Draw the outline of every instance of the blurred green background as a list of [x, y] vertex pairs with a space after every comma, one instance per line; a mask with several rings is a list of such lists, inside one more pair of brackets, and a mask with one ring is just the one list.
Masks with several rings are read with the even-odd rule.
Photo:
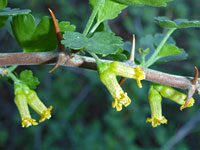
[[[53, 66], [21, 66], [16, 70], [19, 72], [24, 69], [29, 69], [33, 70], [34, 74], [39, 77], [41, 83], [37, 89], [38, 94], [41, 99], [47, 106], [52, 105], [53, 107], [52, 118], [39, 125], [25, 129], [21, 128], [21, 120], [17, 108], [14, 103], [13, 87], [8, 83], [6, 79], [1, 78], [0, 85], [0, 149], [5, 150], [80, 150], [155, 150], [159, 149], [172, 150], [198, 150], [200, 146], [199, 140], [200, 138], [200, 116], [198, 96], [195, 96], [196, 104], [191, 108], [181, 112], [178, 105], [166, 99], [162, 100], [163, 114], [168, 120], [168, 124], [159, 126], [155, 129], [149, 124], [145, 123], [146, 118], [150, 116], [150, 109], [147, 98], [148, 89], [151, 83], [142, 80], [143, 88], [139, 90], [134, 80], [127, 80], [123, 85], [123, 89], [127, 91], [132, 101], [131, 105], [119, 112], [111, 107], [112, 97], [100, 81], [96, 72], [88, 70], [66, 67], [61, 67], [51, 74], [47, 73]], [[136, 34], [136, 47], [139, 48], [139, 39], [148, 34], [163, 33], [165, 31], [155, 25], [153, 18], [156, 16], [167, 16], [172, 19], [177, 18], [200, 19], [200, 4], [199, 0], [176, 0], [169, 3], [167, 8], [139, 7], [129, 7], [125, 10], [115, 19], [109, 22], [111, 29], [125, 40], [131, 41], [132, 33]], [[38, 0], [9, 0], [8, 6], [14, 8], [31, 9], [34, 16], [39, 18], [45, 15], [49, 15], [47, 8], [51, 8], [59, 20], [66, 20], [77, 26], [77, 30], [81, 32], [85, 25], [90, 14], [88, 0], [46, 0], [42, 1]], [[184, 76], [194, 76], [194, 65], [200, 66], [199, 52], [200, 30], [192, 28], [191, 29], [179, 30], [173, 34], [178, 46], [183, 48], [188, 52], [189, 56], [187, 60], [179, 62], [172, 62], [167, 64], [157, 65], [153, 66], [153, 69]], [[21, 50], [19, 46], [6, 30], [0, 29], [0, 52], [20, 52]], [[33, 118], [39, 118], [35, 112], [31, 111]]]

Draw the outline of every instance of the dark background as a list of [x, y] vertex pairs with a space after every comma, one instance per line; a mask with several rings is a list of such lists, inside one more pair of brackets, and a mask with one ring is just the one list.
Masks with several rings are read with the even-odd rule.
[[[100, 81], [97, 73], [93, 71], [67, 67], [59, 67], [56, 71], [51, 74], [47, 73], [53, 66], [21, 66], [16, 70], [19, 72], [24, 69], [31, 69], [41, 82], [37, 90], [38, 95], [47, 106], [52, 105], [53, 107], [52, 118], [39, 125], [25, 129], [21, 127], [21, 123], [20, 116], [14, 102], [13, 87], [5, 78], [1, 78], [0, 85], [0, 149], [5, 150], [46, 150], [127, 150], [154, 150], [158, 149], [193, 150], [198, 150], [200, 146], [200, 125], [199, 96], [195, 96], [196, 102], [194, 106], [181, 112], [177, 104], [167, 99], [163, 99], [162, 104], [163, 110], [163, 114], [168, 120], [168, 124], [159, 126], [155, 129], [149, 124], [145, 123], [146, 118], [150, 116], [150, 109], [147, 98], [148, 89], [151, 83], [142, 80], [143, 88], [139, 90], [134, 80], [127, 80], [123, 85], [123, 89], [127, 91], [132, 101], [131, 105], [119, 112], [111, 107], [112, 97]], [[153, 18], [157, 16], [167, 16], [172, 19], [177, 18], [200, 19], [200, 4], [199, 0], [177, 0], [169, 3], [167, 8], [139, 7], [129, 7], [122, 12], [117, 18], [109, 22], [111, 29], [125, 40], [131, 41], [132, 33], [136, 34], [136, 47], [139, 48], [139, 39], [145, 35], [166, 32], [155, 24]], [[40, 18], [45, 15], [49, 15], [47, 8], [51, 8], [59, 20], [66, 20], [77, 26], [77, 30], [81, 32], [85, 26], [90, 14], [90, 11], [87, 0], [59, 0], [55, 1], [51, 0], [9, 0], [8, 6], [14, 8], [31, 9], [34, 16]], [[199, 52], [200, 30], [192, 28], [177, 31], [173, 34], [178, 46], [183, 48], [189, 53], [188, 60], [153, 66], [154, 69], [174, 74], [186, 76], [194, 76], [194, 65], [200, 66]], [[12, 37], [4, 29], [0, 29], [0, 52], [20, 52], [21, 49]], [[35, 112], [31, 111], [33, 118], [39, 118]]]

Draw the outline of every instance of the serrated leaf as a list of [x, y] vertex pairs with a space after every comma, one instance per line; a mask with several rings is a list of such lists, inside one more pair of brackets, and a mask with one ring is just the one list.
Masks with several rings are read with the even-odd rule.
[[33, 76], [33, 74], [31, 70], [25, 70], [21, 72], [20, 75], [20, 80], [25, 83], [25, 84], [29, 86], [30, 89], [35, 89], [38, 84], [40, 83], [37, 77]]
[[[118, 3], [111, 0], [105, 0], [104, 4], [100, 6], [97, 16], [97, 22], [101, 23], [102, 22], [106, 20], [108, 20], [116, 18], [121, 12], [121, 10], [122, 10], [127, 7], [127, 5]], [[95, 5], [98, 0], [90, 0], [90, 2], [94, 8]]]
[[[25, 14], [27, 15], [22, 15], [14, 16], [11, 23], [13, 32], [16, 39], [19, 44], [23, 49], [24, 52], [39, 52], [50, 51], [55, 49], [57, 45], [56, 33], [55, 32], [54, 26], [52, 20], [48, 16], [44, 16], [41, 20], [37, 26], [36, 25], [34, 17], [30, 14]], [[70, 25], [69, 22], [63, 22], [60, 24], [61, 23], [57, 23], [62, 27], [62, 31], [73, 31], [75, 27]], [[68, 28], [69, 26], [69, 30]]]
[[93, 52], [97, 54], [100, 54], [104, 56], [111, 54], [113, 54], [117, 53], [118, 49], [119, 48], [123, 46], [122, 38], [120, 37], [115, 36], [113, 33], [107, 32], [99, 32], [95, 33], [93, 37], [89, 39], [87, 45], [85, 47], [87, 51]]
[[123, 4], [130, 5], [146, 5], [158, 7], [166, 7], [167, 5], [167, 3], [165, 3], [173, 0], [112, 0]]
[[61, 41], [62, 44], [66, 46], [64, 47], [66, 47], [77, 50], [80, 49], [84, 48], [88, 41], [88, 39], [80, 33], [78, 32], [65, 32], [65, 34], [63, 36], [64, 40]]
[[4, 8], [0, 10], [0, 16], [13, 16], [17, 15], [21, 14], [19, 15], [23, 14], [27, 14], [31, 12], [31, 10], [27, 9], [21, 10], [17, 8], [13, 9], [9, 8]]
[[173, 21], [166, 17], [156, 17], [155, 20], [158, 25], [163, 28], [169, 28], [167, 29], [174, 28], [178, 28], [176, 29], [183, 28], [198, 27], [200, 27], [200, 21], [198, 20], [192, 20], [190, 21], [186, 19], [177, 19]]
[[158, 54], [157, 58], [158, 57], [159, 58], [168, 56], [173, 55], [178, 55], [182, 53], [183, 49], [179, 48], [175, 45], [171, 44], [164, 44], [162, 48]]
[[7, 5], [7, 0], [0, 0], [0, 9], [5, 8]]

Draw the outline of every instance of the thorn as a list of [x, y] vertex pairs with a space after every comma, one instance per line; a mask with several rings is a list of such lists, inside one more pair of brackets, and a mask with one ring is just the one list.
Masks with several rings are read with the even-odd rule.
[[65, 48], [64, 45], [61, 44], [62, 39], [63, 40], [60, 30], [59, 26], [56, 20], [56, 18], [53, 12], [49, 7], [48, 9], [52, 17], [53, 22], [56, 34], [57, 38], [58, 46], [58, 50], [60, 51], [64, 51]]
[[135, 51], [135, 35], [133, 34], [132, 47], [131, 54], [129, 60], [129, 61], [133, 61], [134, 63]]
[[198, 75], [199, 73], [197, 68], [195, 65], [195, 76], [193, 80], [191, 88], [188, 90], [188, 92], [185, 104], [184, 105], [181, 110], [185, 109], [188, 104], [190, 100], [194, 94], [196, 90], [197, 86]]
[[196, 85], [198, 78], [199, 72], [197, 67], [195, 65], [195, 75], [192, 85]]
[[121, 85], [125, 82], [126, 78], [124, 77], [122, 77], [119, 82], [120, 86]]
[[[130, 57], [128, 61], [131, 62], [135, 63], [134, 62], [135, 52], [135, 34], [133, 34], [132, 47], [131, 53]], [[121, 85], [125, 82], [126, 78], [124, 77], [122, 77], [119, 82], [120, 86]]]
[[59, 53], [58, 60], [54, 67], [48, 72], [51, 73], [56, 70], [59, 66], [65, 62], [66, 54], [64, 52], [60, 52], [62, 53]]
[[56, 69], [62, 64], [65, 62], [66, 55], [64, 51], [65, 49], [64, 45], [61, 44], [62, 39], [63, 40], [60, 30], [59, 26], [56, 20], [56, 18], [53, 12], [49, 7], [48, 9], [52, 17], [53, 22], [56, 34], [58, 46], [59, 55], [58, 56], [58, 60], [56, 64], [53, 68], [54, 69], [52, 69], [48, 72], [51, 73]]

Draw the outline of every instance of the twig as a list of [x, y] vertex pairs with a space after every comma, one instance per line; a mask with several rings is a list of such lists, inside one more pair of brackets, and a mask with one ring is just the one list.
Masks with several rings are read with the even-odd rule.
[[[0, 56], [0, 65], [2, 66], [17, 65], [36, 65], [47, 64], [54, 65], [57, 61], [58, 52], [53, 51], [55, 52], [47, 52], [27, 53], [1, 53]], [[177, 87], [177, 88], [189, 90], [192, 85], [193, 79], [193, 77], [188, 77], [173, 75], [161, 72], [146, 68], [142, 68], [144, 72], [145, 76], [145, 80], [170, 86]], [[72, 58], [68, 56], [67, 56], [66, 60], [62, 66], [69, 66], [82, 68], [96, 70], [96, 62], [94, 58], [73, 54]], [[129, 66], [130, 66], [134, 68], [138, 66], [134, 64], [131, 65], [127, 62], [122, 63]], [[197, 87], [200, 87], [200, 78], [198, 78], [197, 83]], [[101, 61], [107, 62], [111, 62], [113, 61], [107, 60], [102, 60]]]

